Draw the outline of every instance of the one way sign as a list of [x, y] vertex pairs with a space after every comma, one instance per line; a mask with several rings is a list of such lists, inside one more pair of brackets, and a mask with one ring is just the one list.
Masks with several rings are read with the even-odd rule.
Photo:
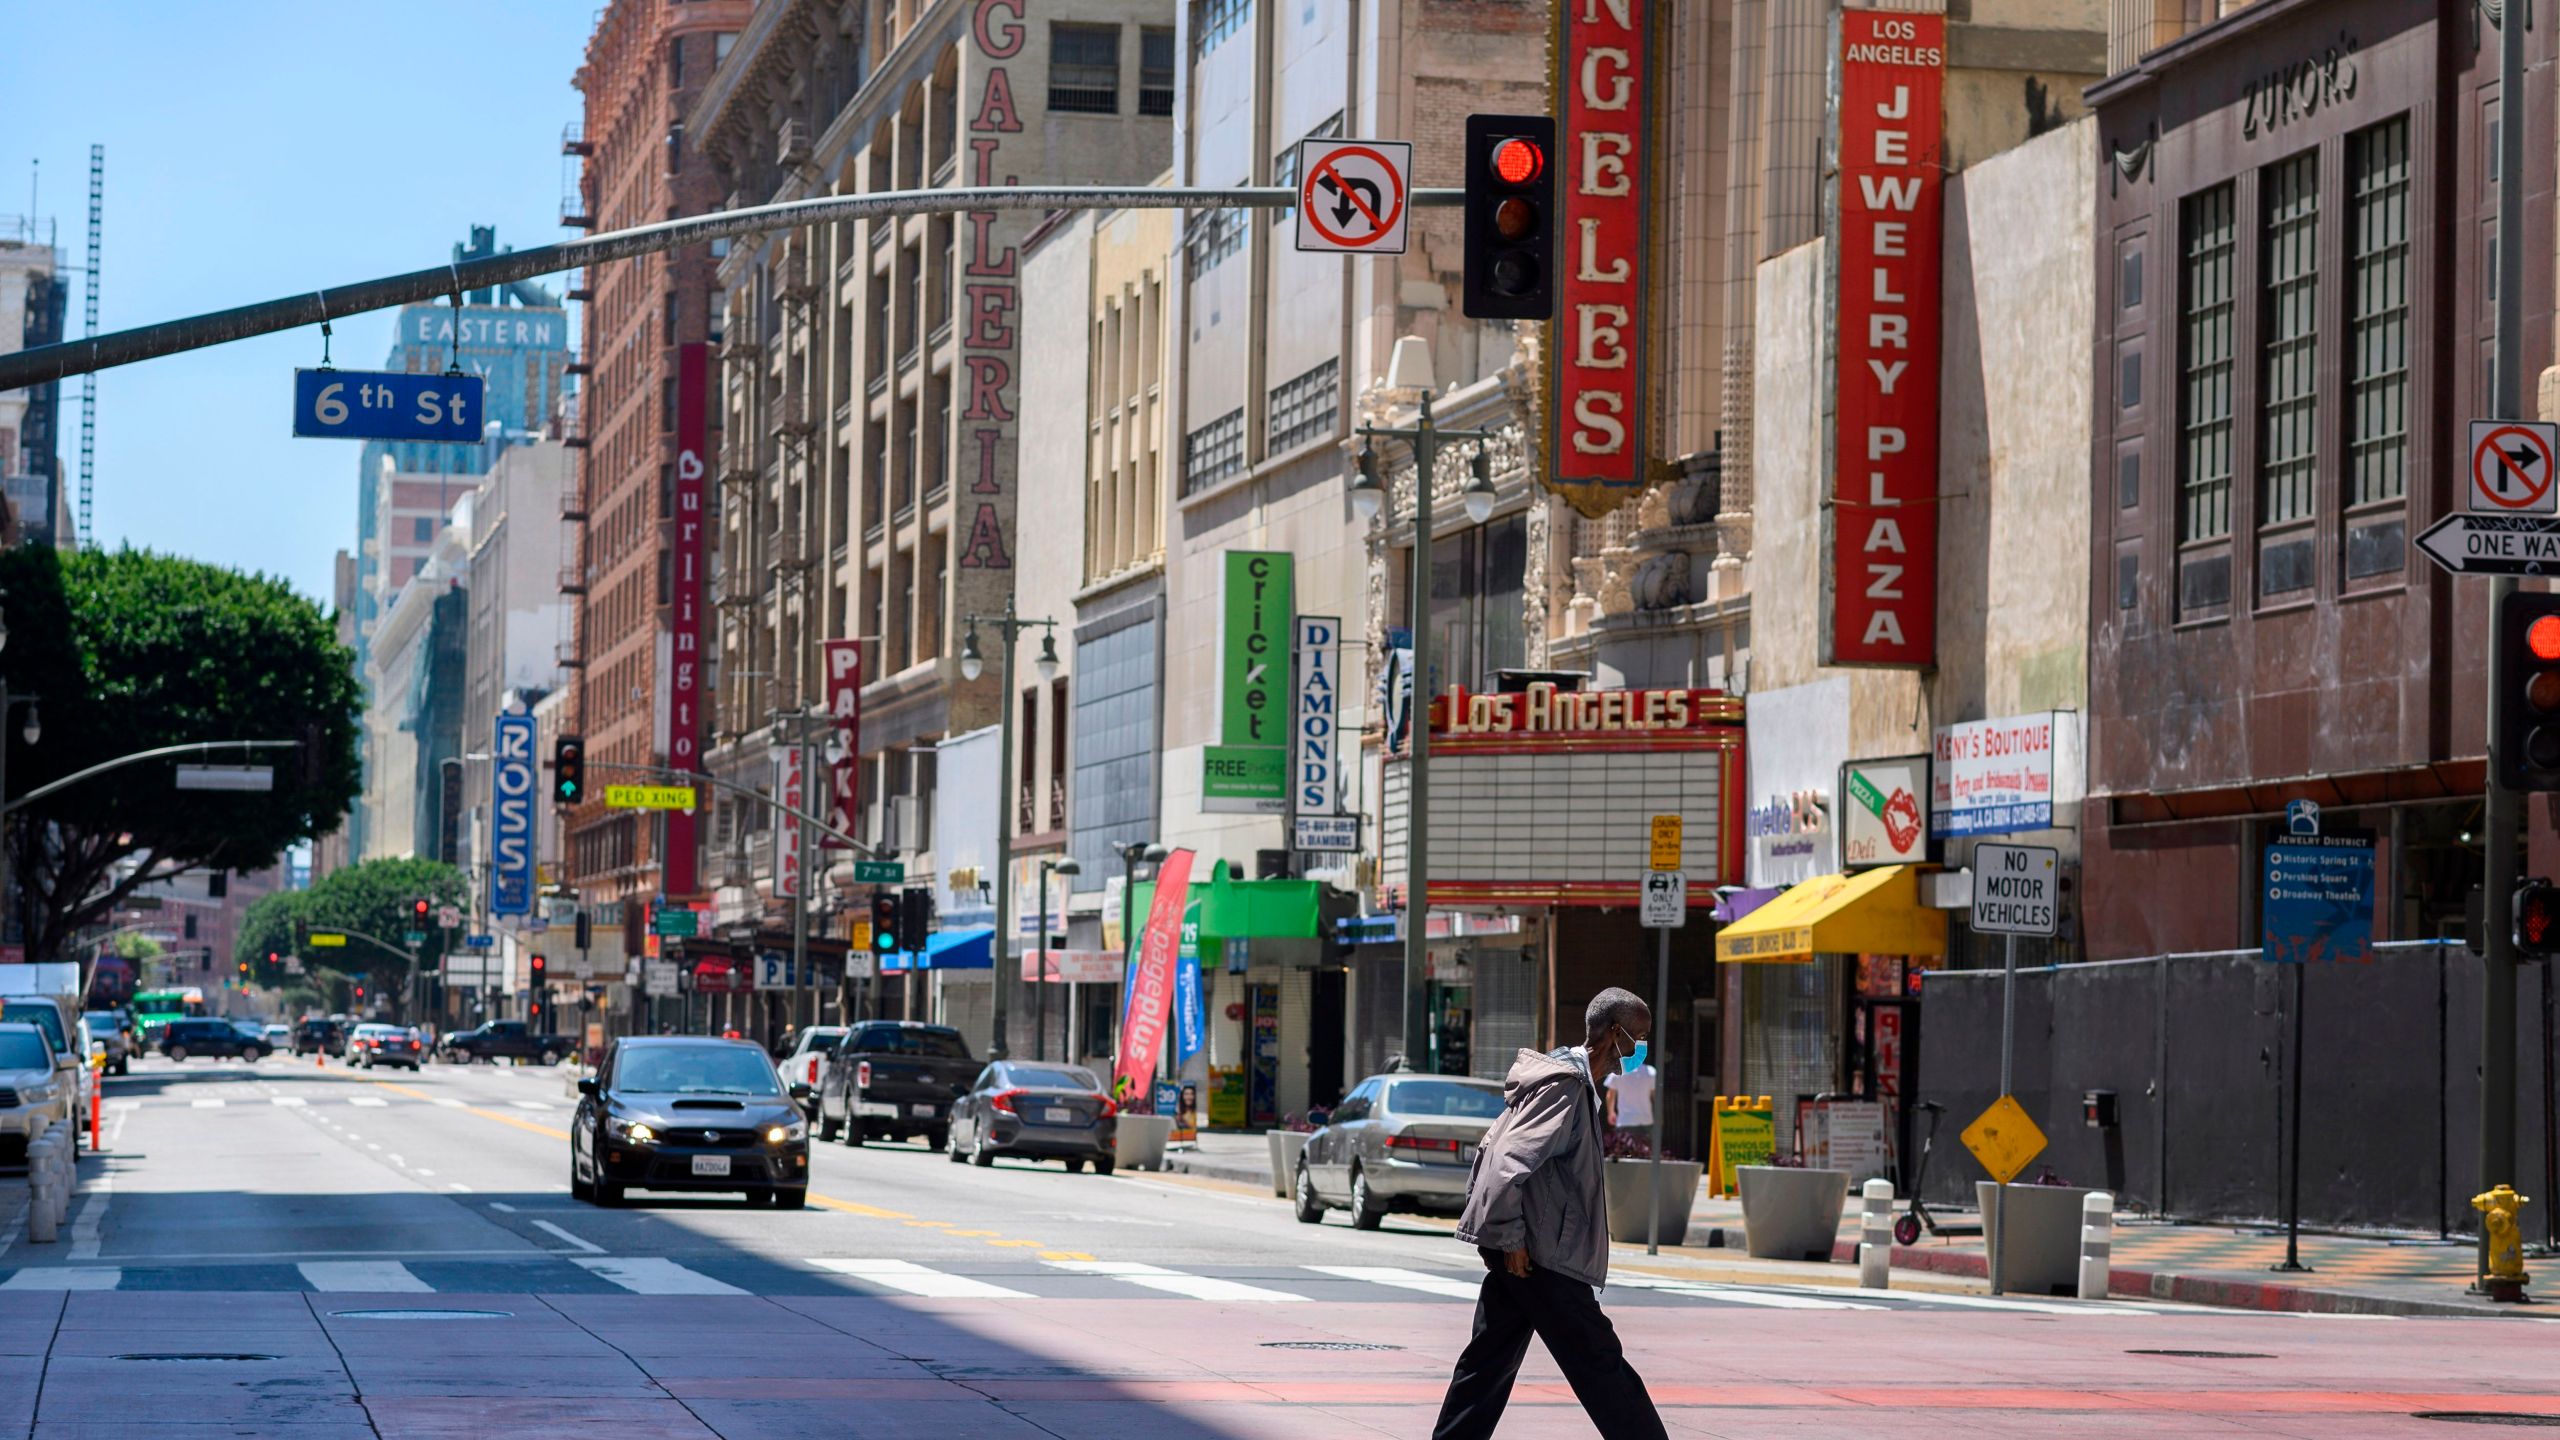
[[2417, 545], [2435, 564], [2453, 574], [2560, 575], [2560, 518], [2542, 515], [2498, 515], [2457, 513], [2443, 517], [2418, 537]]

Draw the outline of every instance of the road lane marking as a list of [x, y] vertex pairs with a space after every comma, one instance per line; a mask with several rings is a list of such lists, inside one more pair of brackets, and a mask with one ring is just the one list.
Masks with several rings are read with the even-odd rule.
[[1365, 1266], [1308, 1265], [1300, 1268], [1334, 1277], [1455, 1298], [1477, 1299], [1482, 1285], [1445, 1275], [1436, 1275], [1401, 1267]]
[[431, 1293], [433, 1288], [397, 1261], [305, 1261], [296, 1266], [315, 1291], [330, 1292]]
[[1089, 1261], [1045, 1261], [1049, 1265], [1067, 1272], [1102, 1276], [1188, 1298], [1226, 1302], [1269, 1303], [1305, 1302], [1310, 1297], [1231, 1281], [1173, 1271], [1142, 1262], [1093, 1260]]
[[952, 1222], [932, 1220], [911, 1219], [900, 1222], [908, 1227], [924, 1228], [949, 1229]]
[[105, 1291], [118, 1289], [123, 1271], [117, 1267], [44, 1267], [21, 1269], [0, 1284], [0, 1289], [62, 1291]]
[[73, 1244], [68, 1257], [74, 1260], [93, 1260], [99, 1258], [100, 1230], [112, 1196], [113, 1177], [102, 1177], [94, 1183], [73, 1225]]
[[1651, 1276], [1620, 1274], [1613, 1281], [1630, 1287], [1740, 1305], [1779, 1309], [1812, 1310], [1883, 1310], [1891, 1307], [1823, 1299], [1811, 1296], [1751, 1290], [1699, 1282], [1675, 1280]]
[[387, 1107], [388, 1102], [378, 1097], [360, 1096], [352, 1096], [348, 1100], [349, 1105], [376, 1108]]
[[461, 1193], [472, 1193], [472, 1187], [460, 1182], [448, 1182], [448, 1188], [453, 1191]]
[[467, 1102], [452, 1097], [435, 1097], [433, 1104], [451, 1108], [467, 1108]]
[[227, 1103], [224, 1099], [214, 1098], [210, 1099], [197, 1099], [190, 1102], [192, 1108], [204, 1109], [223, 1108]]
[[516, 1213], [517, 1207], [504, 1202], [491, 1202], [490, 1207], [493, 1211], [504, 1213]]
[[600, 1256], [574, 1256], [573, 1262], [606, 1280], [634, 1293], [666, 1295], [741, 1295], [749, 1292], [684, 1267], [674, 1261], [656, 1257], [625, 1258]]
[[558, 1107], [546, 1102], [527, 1100], [518, 1100], [511, 1102], [516, 1108], [528, 1110], [546, 1112], [554, 1110]]
[[532, 1222], [536, 1227], [546, 1231], [587, 1253], [594, 1254], [603, 1254], [603, 1247], [590, 1243], [562, 1227], [546, 1220], [537, 1219]]
[[271, 1097], [270, 1102], [274, 1106], [291, 1108], [306, 1107], [308, 1103], [304, 1097], [276, 1095]]
[[1046, 1242], [1011, 1239], [989, 1239], [984, 1243], [1001, 1248], [1023, 1248], [1046, 1249]]
[[422, 1167], [418, 1167], [415, 1172], [419, 1177], [432, 1177], [436, 1172], [433, 1170]]
[[1060, 1260], [1077, 1261], [1091, 1260], [1096, 1258], [1087, 1252], [1067, 1251], [1042, 1251], [1039, 1258], [1043, 1260], [1054, 1261]]
[[826, 1270], [918, 1296], [931, 1298], [1028, 1299], [1033, 1297], [1024, 1292], [964, 1276], [939, 1271], [909, 1261], [893, 1259], [812, 1258], [809, 1263]]
[[809, 1203], [841, 1212], [871, 1218], [907, 1220], [912, 1218], [909, 1212], [900, 1212], [814, 1193], [807, 1196]]

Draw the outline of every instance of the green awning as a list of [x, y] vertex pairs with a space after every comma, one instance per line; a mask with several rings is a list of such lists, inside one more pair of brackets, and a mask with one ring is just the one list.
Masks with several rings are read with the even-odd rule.
[[[1226, 861], [1215, 862], [1208, 881], [1190, 885], [1189, 908], [1197, 913], [1199, 933], [1205, 941], [1234, 939], [1312, 939], [1320, 937], [1321, 882], [1304, 880], [1244, 880], [1233, 877]], [[1155, 887], [1151, 881], [1136, 886], [1132, 908], [1135, 925], [1142, 929], [1152, 906]]]

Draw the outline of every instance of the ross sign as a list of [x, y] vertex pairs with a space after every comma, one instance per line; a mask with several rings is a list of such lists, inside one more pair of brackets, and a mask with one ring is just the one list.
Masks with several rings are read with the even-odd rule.
[[257, 765], [218, 766], [180, 764], [175, 767], [175, 788], [181, 790], [206, 791], [271, 791], [273, 787], [273, 770], [271, 766]]
[[854, 883], [885, 884], [902, 884], [906, 877], [905, 863], [898, 861], [855, 861], [853, 868]]
[[1686, 876], [1676, 870], [1655, 870], [1647, 873], [1641, 882], [1640, 923], [1645, 928], [1656, 929], [1682, 928], [1686, 923]]
[[342, 948], [348, 945], [348, 937], [345, 933], [314, 931], [307, 936], [307, 944], [312, 948]]
[[476, 374], [345, 371], [324, 368], [296, 370], [292, 432], [296, 437], [471, 443], [481, 440], [486, 381]]
[[[665, 658], [661, 665], [659, 730], [670, 769], [691, 774], [701, 768], [701, 713], [709, 502], [706, 492], [709, 461], [708, 396], [709, 352], [706, 343], [692, 342], [678, 346], [674, 421], [676, 445]], [[698, 890], [697, 824], [690, 787], [685, 787], [682, 805], [641, 807], [670, 809], [663, 828], [660, 885], [664, 894], [689, 897]]]
[[1549, 487], [1587, 518], [1598, 518], [1640, 494], [1650, 478], [1647, 317], [1653, 281], [1647, 256], [1652, 92], [1649, 21], [1657, 6], [1555, 4], [1554, 73], [1550, 80], [1559, 132], [1558, 322], [1549, 326], [1545, 373], [1553, 378], [1548, 421]]
[[688, 907], [661, 907], [652, 912], [650, 934], [664, 938], [694, 938], [699, 932], [699, 913]]
[[1679, 814], [1658, 814], [1651, 817], [1648, 828], [1649, 846], [1649, 868], [1654, 871], [1677, 871], [1681, 865], [1683, 821]]
[[1926, 668], [1933, 663], [1937, 549], [1943, 16], [1849, 9], [1841, 14], [1843, 57], [1839, 94], [1836, 424], [1832, 504], [1825, 511], [1829, 531], [1822, 655], [1825, 664]]
[[1926, 755], [1845, 763], [1840, 772], [1842, 859], [1846, 870], [1923, 861], [1928, 858], [1927, 827], [1920, 797], [1929, 793], [1930, 760]]
[[1219, 743], [1204, 747], [1202, 807], [1205, 812], [1282, 814], [1287, 808], [1290, 723], [1285, 714], [1293, 600], [1294, 557], [1284, 552], [1227, 551], [1225, 557], [1224, 606], [1219, 659], [1221, 709]]
[[495, 916], [522, 916], [532, 914], [535, 888], [536, 809], [539, 781], [536, 758], [536, 722], [530, 714], [502, 713], [495, 718], [491, 780], [492, 788], [490, 913]]
[[[830, 777], [833, 806], [829, 818], [832, 829], [845, 835], [856, 835], [860, 801], [861, 749], [860, 739], [861, 641], [853, 639], [827, 640], [820, 646], [825, 675], [826, 703], [842, 743], [842, 758], [831, 767]], [[846, 849], [845, 841], [822, 830], [816, 841], [821, 848]], [[903, 870], [890, 880], [903, 880]]]
[[1299, 190], [1295, 205], [1294, 249], [1301, 252], [1401, 255], [1407, 251], [1407, 216], [1412, 147], [1409, 142], [1335, 139], [1301, 140], [1298, 157]]
[[1295, 679], [1291, 727], [1290, 809], [1300, 819], [1337, 816], [1341, 808], [1342, 768], [1339, 747], [1341, 621], [1334, 617], [1299, 616], [1295, 623]]
[[2376, 892], [2373, 832], [2337, 829], [2328, 833], [2275, 835], [2264, 849], [2262, 958], [2274, 963], [2335, 962], [2371, 962]]
[[2560, 425], [2538, 422], [2475, 419], [2469, 422], [2466, 466], [2470, 478], [2465, 507], [2474, 514], [2550, 516], [2560, 512], [2560, 485], [2555, 485], [2555, 452], [2560, 452]]
[[1360, 817], [1355, 815], [1301, 815], [1296, 818], [1293, 840], [1295, 849], [1310, 852], [1357, 852], [1360, 848]]
[[1986, 843], [1976, 846], [1973, 858], [1973, 884], [1972, 929], [1981, 933], [2050, 937], [2056, 934], [2059, 903], [2058, 849]]
[[2417, 544], [2440, 568], [2455, 574], [2560, 575], [2560, 518], [2531, 515], [2487, 515], [2458, 513], [2445, 515], [2419, 535]]
[[692, 786], [613, 785], [605, 788], [606, 803], [611, 807], [679, 811], [690, 811], [694, 806], [697, 794]]
[[1137, 956], [1133, 959], [1120, 1053], [1115, 1060], [1112, 1094], [1134, 1094], [1150, 1083], [1155, 1073], [1173, 1000], [1175, 965], [1194, 852], [1177, 847], [1160, 868]]
[[776, 746], [771, 757], [774, 768], [774, 795], [772, 841], [774, 898], [794, 899], [801, 894], [801, 823], [796, 812], [808, 810], [805, 781], [805, 746], [795, 743]]
[[2045, 1149], [2048, 1140], [2012, 1095], [2003, 1095], [1962, 1131], [1962, 1141], [1996, 1183], [2007, 1185]]
[[2070, 798], [2077, 798], [2080, 716], [2067, 711], [1961, 723], [1936, 730], [1931, 769], [1930, 834], [1942, 838], [2054, 829], [2054, 807], [2064, 766], [2069, 766]]

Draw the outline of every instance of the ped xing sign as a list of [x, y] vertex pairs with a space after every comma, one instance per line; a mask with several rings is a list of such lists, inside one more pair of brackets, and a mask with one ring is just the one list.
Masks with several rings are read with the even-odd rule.
[[532, 914], [535, 885], [535, 798], [537, 782], [535, 756], [536, 721], [528, 714], [502, 714], [496, 718], [493, 768], [492, 879], [490, 913], [497, 916], [522, 916]]
[[605, 795], [608, 807], [623, 808], [690, 811], [695, 808], [696, 792], [692, 786], [615, 785], [606, 787]]
[[477, 375], [297, 369], [292, 433], [298, 437], [463, 443], [481, 440], [486, 381]]

